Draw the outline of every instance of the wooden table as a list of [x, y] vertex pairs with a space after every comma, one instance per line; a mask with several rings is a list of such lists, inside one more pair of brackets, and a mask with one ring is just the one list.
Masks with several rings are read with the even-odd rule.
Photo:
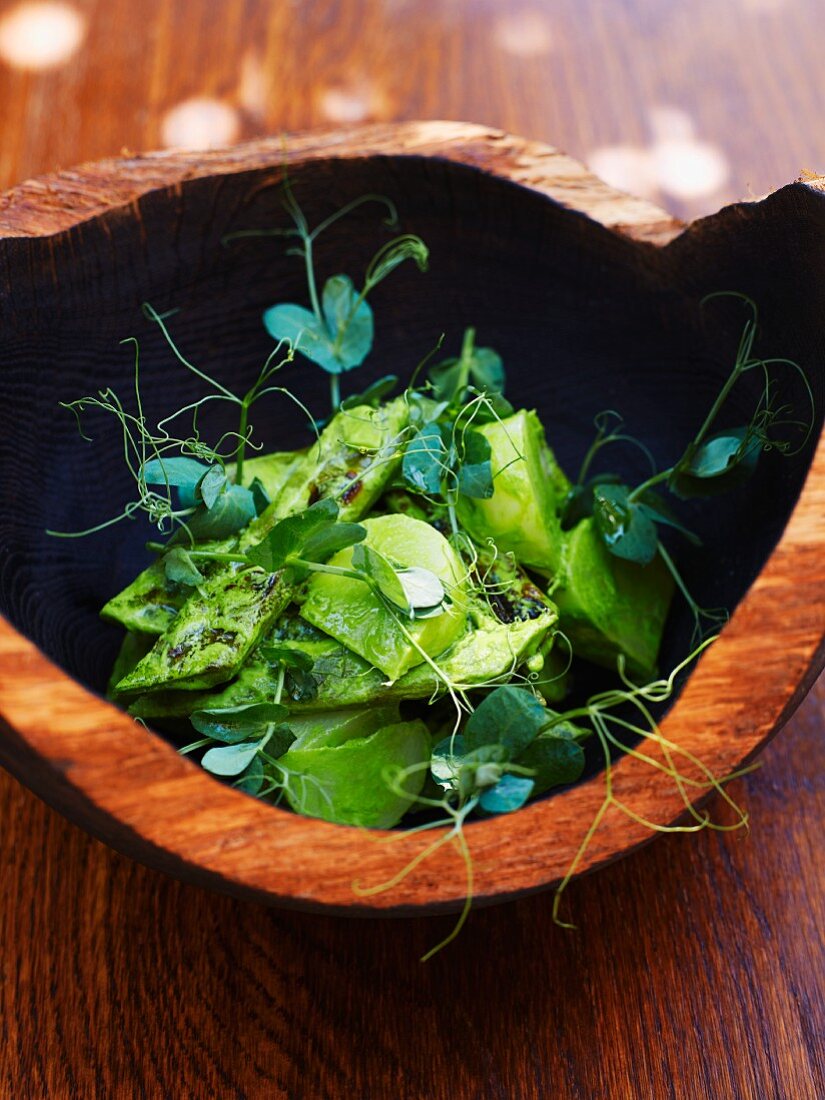
[[[444, 933], [447, 919], [354, 922], [269, 911], [180, 885], [114, 854], [61, 819], [6, 776], [0, 778], [0, 1092], [3, 1097], [79, 1097], [500, 1098], [821, 1100], [825, 1093], [825, 874], [821, 841], [825, 810], [825, 683], [821, 682], [751, 776], [735, 785], [753, 820], [750, 833], [667, 838], [571, 889], [569, 900], [579, 931], [567, 934], [551, 924], [549, 895], [475, 913], [457, 944], [425, 966], [416, 957]], [[824, 24], [819, 0], [610, 1], [350, 0], [77, 0], [68, 4], [0, 4], [0, 186], [88, 158], [164, 144], [228, 140], [311, 125], [412, 117], [449, 117], [485, 122], [563, 146], [618, 184], [645, 194], [687, 218], [734, 198], [766, 191], [809, 169], [825, 170]]]

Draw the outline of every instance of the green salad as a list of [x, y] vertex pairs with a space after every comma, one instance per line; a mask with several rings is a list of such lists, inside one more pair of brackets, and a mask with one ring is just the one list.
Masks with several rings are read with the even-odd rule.
[[[329, 822], [378, 829], [443, 822], [451, 827], [435, 844], [456, 840], [467, 854], [461, 827], [468, 816], [509, 813], [582, 775], [586, 739], [594, 737], [608, 777], [605, 809], [610, 803], [610, 762], [616, 750], [634, 752], [634, 738], [661, 739], [651, 707], [668, 699], [683, 665], [660, 676], [659, 651], [673, 597], [686, 601], [697, 627], [697, 653], [722, 615], [699, 608], [682, 579], [671, 547], [681, 539], [699, 542], [678, 517], [678, 500], [715, 496], [749, 476], [764, 449], [791, 450], [772, 428], [793, 423], [775, 400], [770, 370], [775, 362], [755, 355], [756, 311], [752, 304], [728, 379], [676, 464], [663, 469], [643, 444], [630, 438], [615, 412], [597, 417], [595, 438], [574, 472], [561, 468], [542, 417], [506, 389], [506, 364], [468, 328], [452, 359], [430, 352], [405, 386], [391, 375], [342, 400], [341, 379], [364, 362], [373, 346], [372, 290], [404, 262], [427, 270], [428, 248], [414, 234], [397, 235], [378, 251], [358, 288], [344, 273], [316, 282], [314, 246], [324, 229], [363, 203], [392, 203], [366, 195], [311, 230], [288, 185], [283, 194], [292, 225], [279, 232], [306, 264], [308, 305], [279, 302], [263, 315], [275, 347], [249, 390], [238, 395], [182, 355], [163, 316], [145, 305], [144, 315], [160, 328], [180, 366], [196, 375], [204, 395], [150, 427], [141, 396], [136, 340], [134, 412], [109, 389], [67, 404], [76, 415], [95, 409], [117, 417], [138, 495], [108, 524], [144, 513], [159, 530], [152, 562], [101, 610], [126, 633], [109, 682], [109, 696], [138, 720], [168, 731], [204, 769], [249, 794]], [[295, 451], [266, 453], [253, 433], [250, 414], [267, 397], [279, 399], [307, 425], [306, 444]], [[331, 408], [321, 424], [278, 375], [310, 361], [329, 375]], [[765, 382], [748, 424], [718, 428], [717, 419], [738, 380], [755, 369]], [[204, 440], [198, 417], [215, 401], [235, 408], [238, 427], [213, 444]], [[603, 668], [605, 688], [585, 701], [568, 697], [573, 661]], [[641, 450], [650, 471], [633, 485], [608, 460], [628, 445]]]

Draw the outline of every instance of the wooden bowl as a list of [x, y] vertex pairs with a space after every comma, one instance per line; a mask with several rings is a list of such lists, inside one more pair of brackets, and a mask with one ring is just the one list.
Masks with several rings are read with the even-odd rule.
[[[466, 323], [504, 354], [514, 400], [538, 406], [562, 461], [575, 468], [600, 408], [617, 407], [663, 463], [679, 455], [729, 370], [744, 314], [730, 303], [703, 312], [698, 301], [711, 290], [741, 290], [761, 307], [760, 353], [790, 356], [805, 366], [815, 393], [817, 422], [808, 446], [794, 458], [765, 457], [754, 480], [723, 503], [696, 507], [691, 522], [705, 538], [705, 550], [684, 556], [685, 570], [702, 603], [735, 607], [731, 622], [700, 662], [664, 723], [664, 734], [722, 775], [748, 760], [787, 719], [822, 666], [825, 629], [825, 444], [818, 443], [825, 400], [823, 357], [825, 202], [821, 180], [792, 184], [760, 202], [738, 204], [685, 228], [650, 204], [615, 192], [555, 150], [475, 126], [430, 121], [269, 140], [204, 154], [167, 153], [106, 161], [24, 184], [0, 199], [0, 337], [3, 368], [0, 413], [0, 610], [0, 754], [7, 769], [68, 817], [129, 856], [188, 880], [266, 902], [316, 909], [394, 913], [456, 908], [467, 890], [463, 866], [452, 848], [443, 849], [389, 893], [356, 898], [353, 879], [368, 885], [388, 878], [425, 844], [421, 837], [396, 838], [293, 816], [225, 787], [99, 696], [119, 637], [99, 621], [96, 610], [141, 566], [144, 533], [127, 523], [85, 540], [51, 540], [45, 528], [76, 529], [110, 516], [129, 496], [114, 426], [92, 422], [95, 445], [79, 440], [72, 418], [56, 404], [108, 384], [128, 394], [134, 360], [122, 337], [140, 337], [144, 388], [158, 416], [197, 391], [138, 312], [141, 301], [179, 312], [170, 324], [189, 358], [239, 385], [256, 370], [270, 346], [259, 319], [265, 305], [302, 295], [300, 266], [271, 238], [221, 246], [231, 230], [285, 224], [276, 184], [287, 164], [296, 194], [312, 220], [366, 191], [393, 197], [405, 226], [423, 235], [433, 254], [428, 276], [401, 268], [376, 294], [377, 335], [370, 378], [391, 369], [404, 377], [443, 330], [454, 348]], [[472, 823], [468, 829], [478, 901], [494, 901], [546, 887], [564, 875], [603, 797], [603, 775], [596, 774], [511, 816]], [[615, 768], [616, 791], [642, 818], [669, 824], [685, 809], [671, 781], [627, 756]], [[324, 272], [359, 271], [385, 233], [374, 210], [363, 209], [324, 238], [318, 258]], [[639, 846], [651, 833], [626, 815], [609, 812], [579, 867], [587, 871]], [[281, 448], [301, 438], [285, 405], [275, 406], [256, 424], [268, 442]], [[310, 366], [292, 368], [290, 383], [318, 407], [324, 381]], [[677, 612], [668, 634], [664, 665], [686, 649], [686, 616]], [[805, 404], [800, 388], [788, 375], [788, 399]]]

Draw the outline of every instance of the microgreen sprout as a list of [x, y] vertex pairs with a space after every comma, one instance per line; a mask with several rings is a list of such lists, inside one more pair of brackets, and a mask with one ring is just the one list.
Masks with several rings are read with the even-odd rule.
[[360, 292], [349, 275], [343, 274], [329, 276], [319, 294], [314, 248], [319, 236], [333, 224], [367, 202], [385, 205], [389, 215], [387, 224], [393, 226], [398, 224], [397, 212], [391, 201], [379, 195], [365, 195], [348, 204], [311, 229], [287, 178], [283, 182], [284, 198], [283, 204], [293, 223], [292, 227], [279, 230], [249, 230], [229, 235], [226, 240], [244, 237], [277, 235], [298, 242], [288, 249], [288, 254], [300, 257], [304, 263], [310, 308], [292, 303], [277, 304], [264, 311], [264, 326], [277, 342], [287, 341], [291, 347], [319, 366], [330, 375], [330, 400], [332, 412], [341, 405], [340, 374], [360, 366], [372, 348], [374, 333], [373, 313], [367, 299], [373, 290], [399, 266], [409, 260], [414, 262], [420, 271], [427, 271], [429, 252], [423, 241], [413, 234], [402, 234], [380, 246], [368, 265]]

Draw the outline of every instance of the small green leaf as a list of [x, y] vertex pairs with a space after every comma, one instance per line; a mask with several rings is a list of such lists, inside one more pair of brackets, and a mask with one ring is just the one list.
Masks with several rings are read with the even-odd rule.
[[701, 540], [691, 531], [682, 524], [662, 497], [648, 489], [643, 493], [639, 499], [640, 506], [645, 515], [657, 523], [663, 524], [677, 530], [695, 546], [701, 545]]
[[262, 481], [256, 476], [248, 486], [253, 498], [256, 513], [259, 517], [271, 503], [270, 497]]
[[237, 532], [249, 524], [256, 516], [254, 497], [248, 489], [239, 485], [227, 484], [215, 499], [211, 508], [204, 506], [198, 509], [186, 522], [192, 537], [198, 540], [223, 539]]
[[250, 795], [257, 795], [263, 786], [265, 775], [262, 761], [257, 754], [233, 785], [237, 789], [241, 790]]
[[494, 490], [491, 462], [491, 446], [486, 437], [475, 431], [467, 431], [463, 436], [463, 456], [458, 473], [458, 491], [466, 496], [477, 499], [488, 499], [493, 496]]
[[147, 484], [167, 484], [178, 488], [185, 487], [195, 487], [208, 471], [210, 467], [193, 458], [185, 456], [156, 458], [148, 461], [141, 467], [140, 474]]
[[389, 561], [377, 551], [363, 543], [358, 543], [353, 551], [352, 562], [354, 568], [360, 570], [372, 580], [382, 595], [394, 605], [407, 613], [411, 610], [407, 596], [398, 574]]
[[280, 304], [267, 309], [263, 316], [264, 325], [275, 341], [287, 340], [293, 348], [321, 366], [332, 357], [332, 346], [327, 329], [310, 310], [295, 304]]
[[434, 781], [444, 790], [458, 789], [459, 774], [463, 765], [463, 758], [465, 750], [464, 736], [458, 734], [443, 739], [434, 746], [431, 757], [430, 768]]
[[262, 735], [267, 726], [277, 723], [282, 723], [288, 716], [288, 709], [280, 704], [268, 702], [260, 702], [225, 708], [200, 709], [191, 714], [190, 720], [195, 729], [203, 735], [228, 744], [233, 744], [243, 741], [256, 734]]
[[473, 423], [478, 426], [510, 417], [515, 413], [515, 407], [500, 394], [487, 392], [486, 401], [475, 406], [473, 414]]
[[361, 365], [371, 349], [373, 340], [373, 321], [372, 310], [365, 300], [358, 303], [358, 294], [350, 278], [345, 275], [336, 275], [327, 280], [323, 290], [322, 309], [331, 340], [331, 354], [328, 362], [316, 361], [332, 374], [346, 371]]
[[468, 751], [492, 744], [505, 746], [511, 761], [531, 743], [548, 720], [548, 712], [542, 704], [528, 689], [505, 685], [492, 691], [479, 705], [467, 721], [464, 732], [465, 743]]
[[534, 784], [532, 779], [510, 775], [504, 775], [496, 785], [484, 791], [479, 800], [480, 807], [488, 813], [495, 814], [509, 813], [520, 809], [526, 802], [533, 792]]
[[493, 349], [483, 347], [474, 349], [470, 372], [471, 377], [477, 388], [490, 394], [502, 394], [505, 387], [505, 374], [502, 359]]
[[478, 348], [474, 346], [474, 330], [466, 330], [462, 355], [458, 358], [449, 358], [431, 368], [428, 374], [436, 399], [445, 401], [451, 404], [465, 400], [467, 386], [471, 384], [479, 390], [495, 396], [503, 393], [505, 385], [505, 374], [501, 357], [490, 348]]
[[[558, 726], [544, 732], [529, 745], [518, 757], [518, 764], [531, 769], [535, 772], [534, 779], [534, 796], [540, 795], [550, 788], [575, 782], [582, 774], [585, 761], [584, 753], [577, 741], [567, 736], [558, 736]], [[578, 731], [583, 735], [589, 731]]]
[[204, 755], [201, 761], [202, 767], [214, 775], [223, 776], [237, 776], [246, 769], [258, 753], [260, 741], [250, 743], [246, 742], [231, 744], [209, 749]]
[[173, 582], [193, 587], [203, 582], [204, 576], [197, 567], [188, 551], [181, 547], [176, 547], [166, 553], [163, 558], [164, 569], [166, 577]]
[[590, 479], [585, 485], [575, 485], [570, 488], [562, 505], [561, 514], [561, 525], [563, 530], [569, 530], [576, 526], [582, 519], [593, 515], [593, 493], [596, 486], [606, 484], [620, 484], [620, 478], [614, 474], [602, 474]]
[[198, 489], [200, 496], [207, 508], [211, 510], [227, 483], [225, 472], [220, 465], [213, 465], [199, 482]]
[[439, 426], [435, 422], [424, 425], [409, 441], [402, 462], [402, 474], [409, 485], [419, 492], [434, 496], [440, 492], [442, 479], [446, 471], [446, 461], [447, 453]]
[[366, 528], [356, 523], [341, 522], [332, 524], [324, 529], [318, 530], [307, 539], [300, 553], [301, 557], [308, 561], [317, 562], [324, 562], [335, 553], [339, 551], [362, 541], [366, 536]]
[[246, 551], [247, 556], [252, 563], [260, 566], [268, 572], [273, 572], [282, 567], [290, 556], [298, 556], [307, 542], [312, 536], [334, 524], [338, 515], [338, 508], [336, 502], [328, 499], [317, 502], [301, 512], [285, 518], [275, 525], [264, 540]]
[[668, 486], [676, 495], [684, 499], [717, 495], [727, 491], [746, 481], [756, 468], [761, 448], [760, 441], [745, 428], [727, 430], [711, 438], [698, 448], [692, 447], [688, 449], [671, 476]]
[[615, 556], [641, 564], [647, 564], [655, 557], [658, 546], [658, 536], [655, 524], [640, 503], [629, 501], [629, 490], [625, 485], [600, 484], [593, 488], [593, 512], [596, 528], [607, 549]]

